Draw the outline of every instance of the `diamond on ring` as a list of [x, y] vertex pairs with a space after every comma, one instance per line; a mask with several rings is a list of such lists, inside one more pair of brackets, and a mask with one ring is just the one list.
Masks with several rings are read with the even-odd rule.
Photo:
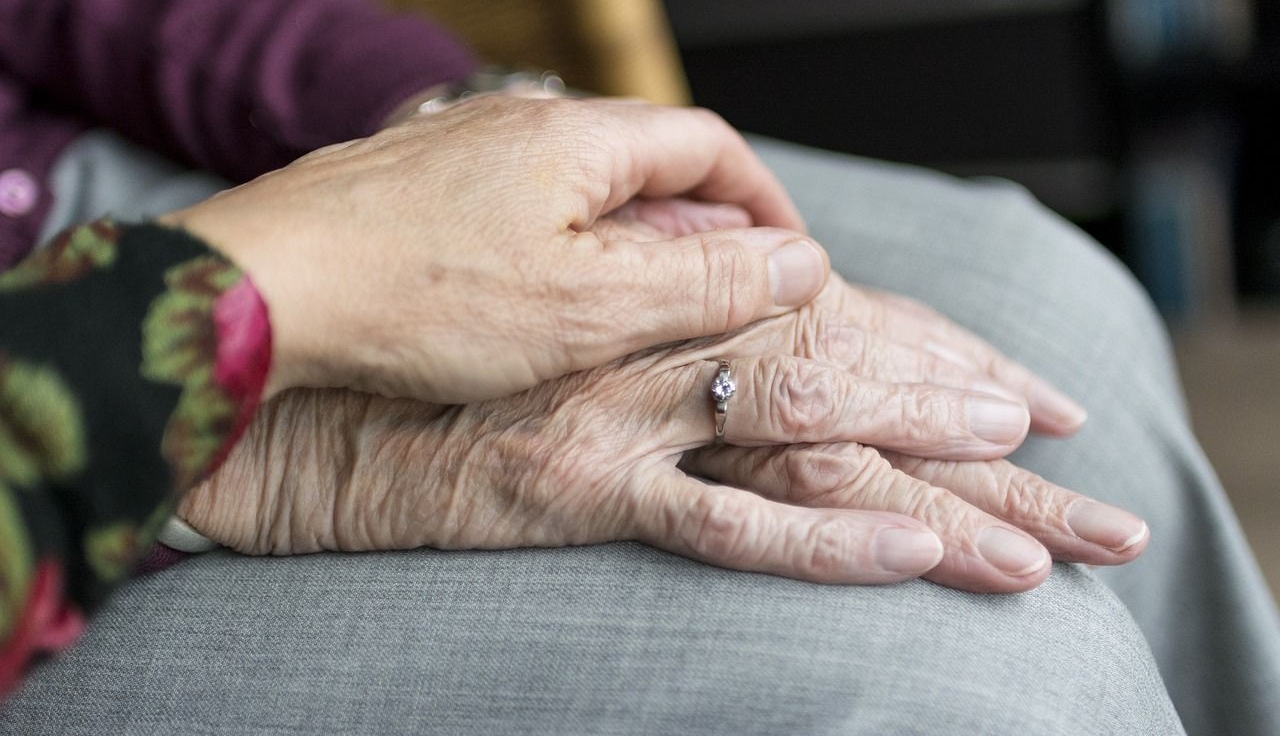
[[718, 371], [712, 382], [710, 389], [710, 395], [715, 404], [715, 431], [714, 440], [716, 444], [724, 444], [725, 426], [727, 415], [728, 400], [736, 394], [736, 384], [731, 376], [729, 362], [721, 359]]
[[720, 372], [713, 380], [710, 391], [712, 399], [717, 402], [724, 402], [735, 395], [736, 391], [736, 383], [727, 372]]

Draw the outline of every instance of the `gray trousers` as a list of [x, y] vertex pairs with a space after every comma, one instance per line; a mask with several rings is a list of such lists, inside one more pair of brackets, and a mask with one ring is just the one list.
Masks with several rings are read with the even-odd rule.
[[[1010, 184], [964, 182], [927, 172], [757, 140], [757, 148], [788, 186], [838, 269], [850, 279], [920, 297], [1054, 381], [1090, 409], [1089, 425], [1069, 442], [1031, 439], [1013, 460], [1061, 484], [1140, 513], [1152, 527], [1152, 543], [1139, 562], [1101, 571], [1061, 563], [1042, 587], [1022, 595], [977, 595], [916, 581], [885, 587], [836, 587], [720, 570], [629, 542], [571, 549], [488, 552], [411, 552], [263, 559], [216, 552], [131, 583], [95, 618], [79, 646], [36, 670], [0, 715], [2, 733], [334, 733], [727, 734], [1083, 734], [1280, 734], [1280, 620], [1219, 485], [1190, 432], [1163, 329], [1137, 284], [1107, 253]], [[48, 230], [110, 211], [125, 217], [162, 212], [206, 195], [220, 183], [146, 156], [106, 134], [94, 133], [69, 150], [56, 173], [59, 203]]]

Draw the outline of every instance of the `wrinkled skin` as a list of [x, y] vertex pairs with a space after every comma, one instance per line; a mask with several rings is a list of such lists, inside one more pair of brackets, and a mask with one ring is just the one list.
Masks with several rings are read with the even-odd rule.
[[[226, 253], [250, 275], [270, 308], [274, 350], [269, 392], [297, 386], [350, 388], [441, 403], [462, 403], [507, 395], [570, 372], [590, 368], [652, 345], [734, 329], [763, 317], [780, 315], [810, 300], [822, 288], [829, 266], [823, 250], [800, 233], [804, 225], [785, 192], [736, 131], [709, 111], [602, 100], [526, 99], [497, 96], [474, 99], [435, 115], [413, 118], [366, 138], [320, 149], [283, 168], [163, 218], [165, 223], [186, 228]], [[750, 216], [741, 228], [661, 243], [603, 242], [589, 228], [635, 196], [662, 198], [676, 195], [739, 207]]]
[[[1067, 491], [999, 459], [1019, 444], [1031, 423], [1067, 435], [1084, 419], [1069, 401], [977, 339], [913, 302], [856, 289], [833, 276], [820, 297], [797, 312], [767, 319], [725, 336], [665, 346], [548, 382], [515, 396], [463, 406], [430, 405], [338, 390], [291, 390], [262, 408], [246, 436], [215, 476], [184, 499], [180, 513], [199, 531], [235, 549], [250, 554], [289, 554], [331, 550], [499, 548], [580, 544], [632, 538], [713, 564], [832, 583], [881, 583], [917, 576], [964, 589], [1007, 592], [1033, 588], [1049, 574], [1049, 556], [1101, 565], [1128, 562], [1144, 549], [1149, 535], [1140, 519]], [[595, 229], [604, 241], [620, 234], [638, 240], [744, 218], [742, 212], [658, 201], [630, 206]], [[966, 424], [968, 402], [994, 400], [993, 394], [1020, 399], [1005, 406], [1021, 412], [1021, 425], [1001, 441], [982, 440]], [[706, 390], [721, 358], [732, 359], [740, 390], [730, 403], [726, 447], [707, 446], [714, 426]]]

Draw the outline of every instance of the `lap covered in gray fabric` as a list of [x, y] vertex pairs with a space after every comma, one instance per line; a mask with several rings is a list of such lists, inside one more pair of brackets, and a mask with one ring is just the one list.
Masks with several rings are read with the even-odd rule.
[[34, 676], [3, 720], [5, 733], [206, 733], [769, 734], [985, 733], [989, 734], [1174, 733], [1179, 728], [1145, 643], [1122, 606], [1100, 583], [1078, 569], [1062, 566], [1043, 587], [1025, 595], [977, 597], [920, 582], [877, 588], [822, 586], [713, 568], [628, 542], [587, 548], [451, 553], [428, 551], [255, 560], [219, 552], [136, 582], [102, 613], [81, 645]]
[[[758, 148], [791, 189], [837, 268], [852, 278], [921, 297], [1034, 367], [1084, 402], [1094, 417], [1079, 437], [1067, 442], [1030, 441], [1017, 459], [1059, 483], [1134, 509], [1151, 522], [1154, 542], [1142, 562], [1098, 576], [1061, 564], [1042, 588], [1017, 596], [975, 596], [920, 582], [877, 588], [821, 586], [719, 570], [629, 543], [574, 549], [472, 553], [432, 551], [271, 559], [212, 554], [128, 585], [94, 621], [80, 646], [37, 670], [0, 716], [2, 733], [90, 732], [877, 733], [1177, 733], [1180, 727], [1156, 664], [1191, 732], [1280, 732], [1274, 704], [1258, 705], [1257, 689], [1277, 685], [1275, 615], [1216, 483], [1187, 430], [1162, 332], [1140, 291], [1106, 254], [1009, 185], [972, 185], [924, 172], [758, 142]], [[91, 140], [68, 157], [142, 166], [108, 135]], [[66, 216], [81, 220], [114, 208], [147, 215], [148, 196], [116, 201], [101, 197]], [[1189, 559], [1204, 552], [1220, 555], [1212, 564]]]
[[1280, 734], [1280, 624], [1273, 601], [1220, 485], [1191, 432], [1165, 332], [1144, 291], [1115, 259], [1080, 231], [1046, 210], [1021, 188], [1008, 182], [971, 183], [916, 169], [838, 156], [761, 140], [757, 148], [795, 196], [815, 235], [831, 250], [833, 266], [853, 280], [921, 298], [1041, 374], [1084, 404], [1092, 418], [1069, 442], [1032, 438], [1010, 459], [1062, 485], [1137, 512], [1150, 524], [1152, 538], [1144, 556], [1127, 566], [1098, 570], [1098, 575], [1131, 611], [1152, 647], [1173, 700], [1189, 733]]

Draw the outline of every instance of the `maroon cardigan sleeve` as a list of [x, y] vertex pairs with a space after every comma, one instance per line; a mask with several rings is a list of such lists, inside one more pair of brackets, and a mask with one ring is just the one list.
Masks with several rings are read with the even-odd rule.
[[392, 14], [371, 0], [0, 0], [0, 72], [40, 101], [57, 105], [95, 124], [110, 127], [147, 146], [239, 181], [279, 167], [313, 148], [372, 133], [393, 109], [421, 89], [465, 76], [476, 64], [467, 50], [446, 31], [414, 16]]
[[23, 258], [35, 245], [52, 203], [52, 196], [48, 184], [48, 174], [60, 153], [84, 127], [84, 123], [69, 116], [56, 114], [31, 105], [28, 92], [13, 80], [0, 75], [0, 272]]

